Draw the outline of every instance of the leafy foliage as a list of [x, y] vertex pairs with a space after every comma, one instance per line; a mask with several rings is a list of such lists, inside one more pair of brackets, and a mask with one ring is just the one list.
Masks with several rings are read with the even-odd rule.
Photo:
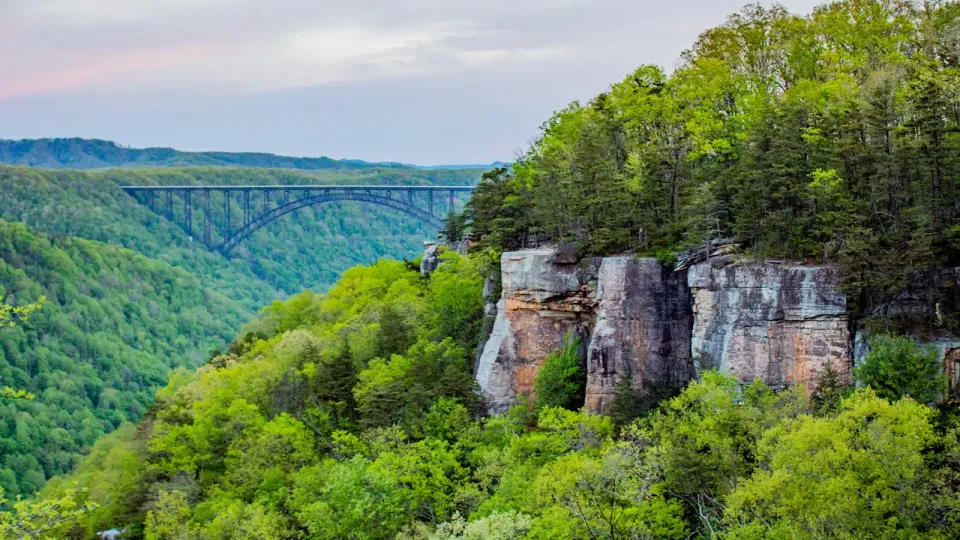
[[943, 373], [938, 351], [933, 346], [923, 347], [908, 338], [884, 335], [878, 335], [869, 339], [869, 350], [861, 365], [857, 366], [855, 373], [858, 382], [873, 389], [880, 397], [893, 401], [908, 397], [923, 403], [933, 403], [943, 396], [947, 388], [947, 382]]
[[[35, 302], [27, 305], [19, 306], [13, 306], [4, 303], [0, 303], [0, 327], [14, 327], [19, 322], [26, 321], [31, 313], [42, 307], [46, 297], [42, 296]], [[35, 395], [27, 392], [22, 389], [14, 389], [8, 386], [2, 386], [0, 389], [0, 397], [7, 399], [34, 399]]]
[[580, 351], [580, 340], [569, 333], [565, 337], [560, 349], [549, 355], [545, 360], [537, 375], [534, 384], [535, 396], [535, 406], [538, 411], [550, 407], [558, 407], [573, 410], [579, 409], [583, 404], [586, 380], [585, 372], [581, 366], [582, 362]]
[[[0, 407], [0, 485], [10, 497], [29, 496], [50, 477], [72, 470], [80, 453], [106, 433], [126, 422], [138, 421], [149, 406], [157, 389], [165, 384], [167, 368], [181, 366], [195, 368], [203, 362], [209, 349], [222, 345], [253, 315], [223, 296], [202, 287], [197, 280], [182, 270], [123, 249], [85, 240], [39, 236], [22, 226], [0, 222], [0, 292], [9, 304], [36, 306], [43, 300], [43, 309], [20, 309], [21, 324], [0, 328], [0, 380], [18, 390], [7, 391], [5, 397], [35, 397], [6, 401]], [[21, 318], [31, 312], [25, 323]]]
[[0, 304], [0, 326], [4, 326], [13, 327], [18, 322], [26, 321], [29, 317], [31, 313], [41, 308], [46, 298], [42, 296], [35, 302], [27, 305], [13, 306], [4, 303]]
[[[68, 489], [62, 497], [56, 500], [44, 500], [37, 502], [18, 500], [12, 505], [12, 510], [0, 513], [0, 538], [38, 538], [57, 529], [67, 523], [73, 522], [85, 513], [95, 510], [98, 506], [92, 503], [79, 504], [76, 499], [76, 493]], [[0, 503], [9, 502], [2, 498], [0, 490]]]
[[[756, 256], [825, 261], [842, 263], [851, 309], [869, 314], [912, 284], [928, 281], [931, 270], [960, 263], [960, 246], [955, 237], [960, 217], [960, 140], [958, 42], [955, 37], [960, 11], [954, 2], [849, 0], [827, 3], [802, 18], [778, 6], [748, 5], [722, 25], [704, 32], [670, 75], [657, 66], [643, 65], [587, 103], [571, 103], [544, 123], [540, 137], [514, 166], [486, 174], [468, 206], [474, 239], [484, 248], [511, 249], [546, 240], [574, 244], [581, 254], [606, 254], [633, 251], [661, 256], [717, 238], [735, 237]], [[950, 319], [959, 307], [942, 303]]]
[[779, 538], [869, 537], [922, 537], [929, 533], [923, 516], [932, 474], [924, 465], [924, 455], [935, 439], [931, 423], [932, 410], [911, 400], [902, 400], [892, 404], [869, 391], [861, 391], [844, 400], [840, 413], [826, 418], [816, 418], [806, 415], [782, 422], [764, 433], [758, 445], [760, 468], [731, 495], [726, 511], [728, 518], [737, 524], [730, 535], [734, 538], [770, 537]]

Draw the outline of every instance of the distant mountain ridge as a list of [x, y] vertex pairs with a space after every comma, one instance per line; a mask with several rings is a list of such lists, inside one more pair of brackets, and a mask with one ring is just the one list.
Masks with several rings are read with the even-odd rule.
[[335, 159], [327, 157], [293, 157], [257, 152], [191, 152], [162, 147], [155, 147], [140, 149], [126, 147], [107, 140], [74, 138], [45, 138], [16, 140], [0, 139], [0, 163], [50, 169], [85, 169], [205, 166], [228, 166], [306, 170], [335, 170], [380, 168], [403, 169], [478, 169], [498, 167], [500, 162], [488, 166], [482, 165], [417, 166], [391, 162], [371, 162], [349, 159]]
[[128, 168], [202, 166], [231, 166], [311, 170], [385, 168], [412, 168], [398, 163], [373, 163], [360, 160], [341, 160], [325, 157], [312, 158], [280, 156], [267, 153], [245, 152], [188, 152], [162, 147], [138, 149], [125, 147], [107, 140], [74, 138], [0, 140], [0, 163], [54, 169], [96, 169], [118, 167]]

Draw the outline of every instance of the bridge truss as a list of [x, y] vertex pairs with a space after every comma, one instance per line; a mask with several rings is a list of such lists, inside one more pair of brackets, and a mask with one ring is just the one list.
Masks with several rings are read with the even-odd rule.
[[207, 248], [225, 255], [260, 228], [289, 213], [308, 206], [338, 201], [355, 201], [380, 205], [406, 214], [438, 229], [442, 227], [446, 214], [455, 210], [459, 197], [468, 194], [475, 188], [468, 186], [328, 185], [300, 185], [204, 186], [120, 186], [124, 191], [156, 213], [181, 227], [187, 235], [194, 237], [195, 216], [201, 216], [200, 239]]

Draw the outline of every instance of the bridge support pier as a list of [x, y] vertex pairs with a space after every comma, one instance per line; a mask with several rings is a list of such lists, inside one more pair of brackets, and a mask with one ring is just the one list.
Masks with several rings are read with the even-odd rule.
[[192, 191], [186, 191], [183, 193], [184, 207], [185, 233], [192, 238]]
[[211, 217], [210, 189], [206, 189], [202, 192], [204, 219], [203, 244], [209, 248], [211, 245], [211, 225], [210, 221]]
[[224, 223], [225, 237], [229, 237], [232, 233], [231, 210], [231, 192], [228, 190], [223, 191], [224, 203], [224, 215], [225, 219]]

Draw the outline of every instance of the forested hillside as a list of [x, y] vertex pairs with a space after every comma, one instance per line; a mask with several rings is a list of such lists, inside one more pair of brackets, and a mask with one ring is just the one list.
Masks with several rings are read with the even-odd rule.
[[20, 221], [38, 229], [121, 245], [187, 270], [198, 277], [205, 286], [220, 291], [254, 311], [281, 294], [292, 294], [305, 289], [326, 290], [347, 267], [372, 262], [381, 256], [413, 257], [421, 250], [423, 240], [434, 237], [437, 232], [408, 217], [377, 206], [354, 203], [335, 203], [305, 208], [275, 221], [244, 242], [226, 259], [191, 241], [178, 227], [161, 218], [118, 189], [117, 185], [268, 184], [336, 183], [357, 184], [468, 184], [476, 182], [480, 171], [422, 171], [407, 169], [368, 169], [357, 171], [322, 171], [309, 174], [278, 170], [210, 167], [177, 169], [113, 170], [98, 172], [54, 171], [0, 166], [0, 219]]
[[[72, 476], [51, 482], [43, 493], [52, 500], [102, 504], [70, 527], [70, 536], [91, 539], [95, 531], [121, 526], [128, 537], [152, 539], [351, 538], [355, 539], [686, 538], [957, 538], [958, 422], [948, 408], [939, 411], [883, 386], [883, 393], [834, 385], [810, 400], [801, 387], [777, 393], [758, 382], [743, 388], [735, 378], [710, 371], [656, 411], [635, 421], [636, 411], [619, 398], [611, 418], [565, 408], [578, 408], [576, 344], [549, 357], [538, 377], [536, 403], [519, 403], [507, 415], [485, 418], [469, 359], [482, 321], [483, 259], [451, 256], [427, 280], [406, 263], [389, 261], [350, 270], [325, 297], [305, 293], [269, 307], [261, 320], [248, 326], [226, 352], [190, 377], [184, 372], [159, 394], [156, 409], [140, 427], [127, 426], [101, 440]], [[914, 354], [919, 348], [905, 340], [893, 344]], [[915, 357], [929, 363], [928, 352]]]
[[115, 142], [93, 139], [67, 138], [20, 140], [0, 140], [0, 163], [55, 169], [93, 169], [115, 167], [129, 168], [203, 166], [232, 166], [313, 170], [340, 169], [363, 169], [375, 167], [401, 168], [405, 166], [392, 163], [371, 163], [358, 160], [338, 160], [325, 157], [313, 158], [297, 158], [264, 153], [236, 152], [186, 152], [168, 148], [154, 148], [138, 149], [119, 146]]
[[582, 254], [638, 252], [669, 258], [680, 249], [703, 244], [708, 239], [735, 237], [756, 256], [842, 263], [854, 308], [866, 311], [918, 281], [926, 270], [960, 263], [960, 46], [957, 3], [855, 0], [821, 5], [808, 17], [794, 15], [779, 7], [748, 6], [723, 25], [704, 32], [671, 74], [651, 64], [642, 66], [587, 103], [572, 103], [545, 122], [543, 134], [513, 169], [502, 169], [481, 186], [472, 203], [473, 234], [491, 248], [504, 249], [530, 243], [530, 238], [574, 243]]
[[54, 475], [69, 472], [83, 450], [124, 422], [136, 421], [151, 404], [155, 390], [167, 382], [166, 368], [184, 366], [192, 369], [203, 364], [211, 349], [224, 346], [252, 314], [224, 295], [201, 286], [198, 279], [183, 270], [115, 246], [64, 236], [49, 238], [32, 232], [22, 225], [0, 222], [0, 296], [17, 305], [30, 304], [43, 296], [47, 299], [25, 324], [0, 328], [0, 380], [2, 384], [25, 390], [37, 396], [32, 400], [6, 400], [0, 408], [0, 486], [8, 496], [32, 493]]
[[[35, 401], [8, 403], [1, 412], [0, 485], [7, 495], [30, 494], [51, 476], [69, 471], [81, 451], [125, 421], [138, 421], [158, 386], [165, 382], [167, 367], [200, 365], [215, 346], [223, 346], [253, 314], [280, 296], [308, 288], [324, 290], [348, 267], [389, 254], [398, 258], [414, 256], [433, 232], [407, 217], [355, 204], [337, 204], [303, 209], [261, 230], [232, 253], [229, 260], [192, 241], [182, 230], [132, 199], [116, 186], [170, 184], [422, 183], [432, 181], [461, 184], [472, 181], [477, 173], [381, 169], [321, 172], [312, 177], [281, 170], [213, 168], [117, 170], [91, 173], [0, 166], [0, 219], [23, 222], [32, 228], [2, 224], [4, 262], [0, 294], [8, 304], [21, 305], [45, 294], [49, 302], [27, 325], [4, 330], [0, 382], [37, 394]], [[36, 236], [40, 230], [51, 237]]]
[[[680, 394], [639, 401], [628, 374], [622, 374], [603, 417], [583, 411], [586, 375], [575, 336], [516, 376], [533, 379], [533, 400], [522, 399], [504, 415], [488, 415], [473, 376], [476, 346], [490, 331], [483, 290], [504, 250], [546, 242], [572, 244], [575, 254], [654, 253], [670, 267], [680, 249], [729, 238], [749, 255], [840, 263], [851, 309], [864, 311], [924, 280], [925, 272], [960, 263], [960, 5], [950, 2], [845, 0], [820, 7], [805, 17], [751, 5], [699, 38], [673, 73], [645, 65], [587, 104], [572, 104], [544, 124], [544, 132], [520, 162], [487, 174], [460, 220], [450, 220], [451, 237], [469, 227], [475, 243], [469, 256], [446, 253], [438, 269], [424, 278], [412, 262], [387, 260], [352, 268], [324, 295], [308, 291], [274, 302], [199, 370], [177, 370], [140, 423], [125, 425], [100, 440], [74, 472], [47, 483], [39, 510], [0, 514], [0, 532], [38, 525], [57, 503], [67, 517], [57, 535], [87, 539], [108, 528], [144, 540], [328, 538], [421, 540], [486, 539], [763, 539], [960, 538], [960, 409], [948, 397], [940, 353], [906, 338], [874, 333], [862, 361], [842, 375], [825, 366], [814, 392], [798, 385], [775, 389], [705, 368]], [[291, 233], [278, 225], [250, 241], [225, 270], [168, 224], [110, 190], [118, 183], [154, 184], [236, 180], [240, 183], [305, 181], [311, 177], [283, 171], [200, 169], [53, 173], [7, 167], [1, 173], [69, 199], [60, 207], [0, 182], [0, 194], [21, 220], [64, 233], [82, 216], [85, 234], [101, 234], [196, 271], [202, 284], [245, 279], [291, 291], [298, 277], [322, 283], [326, 275], [306, 261], [329, 248], [338, 254], [331, 266], [362, 259], [362, 248], [310, 239], [307, 224]], [[423, 171], [354, 171], [335, 178], [346, 181], [433, 181]], [[376, 238], [385, 219], [362, 219], [346, 204], [349, 225]], [[929, 322], [949, 329], [955, 306], [938, 305]], [[311, 227], [322, 227], [329, 214], [303, 214]], [[285, 260], [272, 248], [278, 242], [298, 255]], [[470, 181], [467, 173], [444, 173], [450, 183]], [[77, 503], [101, 505], [75, 517]]]

